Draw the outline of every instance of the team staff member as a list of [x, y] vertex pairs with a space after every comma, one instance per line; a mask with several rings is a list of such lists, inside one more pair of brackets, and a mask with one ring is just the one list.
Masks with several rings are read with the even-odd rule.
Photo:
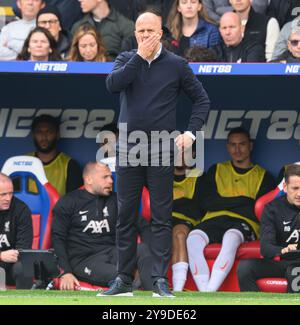
[[67, 194], [58, 201], [53, 211], [52, 240], [55, 253], [58, 257], [58, 262], [64, 273], [61, 277], [60, 289], [65, 290], [73, 290], [75, 286], [79, 284], [78, 280], [83, 280], [95, 285], [108, 286], [109, 282], [116, 276], [116, 256], [115, 233], [117, 214], [117, 207], [116, 194], [111, 192], [113, 183], [111, 172], [106, 164], [91, 162], [85, 166], [83, 173], [84, 185], [84, 189], [79, 189]]
[[[296, 262], [300, 262], [300, 256], [291, 257], [288, 253], [297, 250], [299, 243], [300, 221], [300, 165], [293, 164], [286, 167], [285, 174], [285, 178], [284, 189], [285, 195], [273, 201], [266, 205], [263, 211], [261, 222], [261, 235], [260, 248], [263, 259], [255, 259], [241, 260], [238, 267], [238, 275], [240, 291], [260, 291], [255, 281], [261, 278], [276, 277], [285, 277], [288, 267]], [[275, 261], [272, 259], [277, 256], [281, 256], [281, 261]]]
[[31, 213], [27, 205], [20, 200], [13, 196], [13, 185], [11, 179], [2, 173], [0, 173], [0, 268], [5, 269], [6, 275], [6, 284], [12, 285], [15, 284], [17, 289], [29, 289], [33, 286], [33, 281], [32, 277], [24, 277], [23, 267], [20, 261], [18, 261], [19, 253], [18, 249], [31, 249], [32, 245], [33, 235]]
[[[123, 140], [124, 135], [136, 130], [143, 131], [150, 140], [152, 131], [166, 131], [171, 132], [176, 129], [176, 105], [180, 90], [184, 90], [193, 102], [193, 107], [190, 122], [187, 129], [190, 132], [182, 134], [175, 139], [176, 144], [179, 149], [191, 146], [195, 137], [195, 132], [201, 128], [205, 121], [209, 108], [209, 102], [206, 92], [184, 59], [166, 50], [161, 44], [162, 30], [162, 17], [156, 10], [149, 10], [139, 15], [135, 27], [135, 33], [139, 49], [122, 53], [117, 58], [112, 72], [106, 79], [108, 90], [113, 93], [120, 93], [121, 106], [120, 110], [119, 125], [127, 123], [127, 132], [120, 128], [120, 133], [117, 160], [117, 186], [119, 211], [117, 233], [118, 259], [118, 275], [115, 281], [105, 295], [114, 295], [123, 292], [131, 292], [131, 285], [136, 253], [136, 240], [137, 234], [134, 226], [137, 216], [141, 193], [143, 186], [147, 184], [150, 192], [151, 210], [151, 218], [153, 266], [152, 272], [154, 296], [173, 297], [168, 287], [166, 276], [171, 254], [172, 238], [172, 226], [171, 221], [173, 197], [173, 178], [174, 168], [172, 163], [168, 166], [159, 165], [155, 166], [144, 164], [121, 166], [120, 162], [130, 151], [134, 145]], [[150, 145], [146, 149], [148, 153], [148, 158], [150, 163], [149, 151]]]

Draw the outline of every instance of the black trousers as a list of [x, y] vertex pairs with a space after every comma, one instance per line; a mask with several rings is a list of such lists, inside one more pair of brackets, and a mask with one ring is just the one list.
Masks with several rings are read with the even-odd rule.
[[107, 247], [107, 248], [98, 253], [92, 255], [82, 260], [78, 263], [71, 263], [73, 270], [74, 275], [80, 280], [88, 282], [94, 285], [104, 286], [108, 286], [112, 280], [116, 277], [117, 273], [116, 264], [117, 264], [116, 251], [116, 247]]
[[126, 167], [117, 166], [117, 182], [118, 204], [117, 242], [118, 256], [118, 274], [125, 282], [131, 282], [135, 268], [137, 245], [137, 230], [135, 224], [137, 220], [143, 186], [147, 185], [150, 193], [151, 223], [152, 240], [150, 249], [153, 257], [152, 276], [153, 283], [157, 278], [166, 278], [169, 263], [171, 255], [172, 237], [172, 222], [171, 222], [173, 198], [173, 178], [174, 166], [164, 166], [156, 167], [148, 166]]
[[[117, 251], [116, 247], [108, 247], [100, 252], [92, 255], [83, 260], [79, 263], [72, 264], [73, 272], [76, 277], [80, 280], [88, 282], [94, 285], [105, 286], [109, 286], [112, 280], [114, 280], [117, 274]], [[135, 269], [137, 269], [139, 274], [141, 283], [141, 287], [146, 290], [152, 290], [151, 272], [152, 260], [152, 255], [149, 250], [146, 244], [142, 243], [138, 245], [137, 258], [135, 262]]]
[[295, 263], [295, 260], [286, 260], [276, 261], [269, 259], [247, 259], [245, 260], [240, 260], [237, 271], [239, 284], [241, 291], [260, 291], [256, 283], [257, 279], [272, 277], [286, 277], [286, 271], [289, 265]]
[[16, 289], [31, 289], [33, 285], [33, 277], [25, 277], [24, 275], [24, 271], [22, 263], [19, 261], [15, 263], [12, 263], [0, 262], [0, 267], [4, 269], [5, 269], [6, 277], [6, 284], [9, 285], [16, 285]]

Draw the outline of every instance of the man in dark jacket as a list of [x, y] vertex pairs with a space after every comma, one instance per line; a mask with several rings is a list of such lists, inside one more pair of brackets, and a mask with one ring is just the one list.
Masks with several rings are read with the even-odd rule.
[[299, 15], [300, 11], [300, 0], [271, 0], [267, 11], [267, 15], [273, 17], [275, 17], [278, 21], [281, 28], [284, 24], [290, 21], [291, 21]]
[[[55, 252], [58, 257], [59, 265], [63, 271], [63, 275], [61, 276], [60, 289], [65, 290], [72, 290], [79, 285], [78, 280], [83, 280], [95, 285], [108, 286], [116, 275], [116, 265], [117, 261], [116, 254], [116, 238], [115, 234], [117, 215], [117, 205], [116, 194], [111, 192], [113, 183], [111, 172], [107, 165], [101, 163], [91, 162], [85, 166], [83, 173], [84, 185], [84, 189], [79, 189], [69, 193], [60, 199], [56, 205], [53, 211], [52, 239]], [[139, 248], [138, 260], [136, 262], [139, 266], [143, 287], [147, 290], [151, 289], [151, 282], [149, 286], [142, 280], [147, 279], [150, 283], [150, 271], [143, 267], [145, 261], [151, 262], [151, 257], [144, 245]], [[145, 275], [149, 272], [149, 276]]]
[[47, 5], [39, 11], [37, 17], [37, 26], [42, 27], [48, 30], [52, 35], [55, 39], [57, 43], [57, 48], [62, 58], [65, 58], [70, 46], [71, 42], [71, 35], [68, 31], [63, 28], [61, 15], [59, 11], [56, 6]]
[[[169, 290], [166, 278], [171, 252], [172, 227], [171, 221], [173, 198], [173, 183], [174, 165], [172, 160], [174, 153], [174, 148], [170, 133], [176, 129], [176, 105], [180, 90], [184, 90], [193, 103], [190, 121], [185, 133], [177, 136], [174, 140], [180, 151], [190, 147], [195, 139], [196, 131], [200, 130], [206, 119], [209, 108], [209, 100], [206, 92], [188, 65], [187, 61], [165, 49], [161, 43], [162, 33], [162, 18], [159, 12], [152, 10], [148, 10], [140, 15], [137, 20], [135, 33], [138, 45], [138, 49], [134, 51], [121, 53], [116, 59], [113, 71], [107, 78], [107, 88], [112, 93], [120, 93], [120, 107], [119, 127], [120, 133], [117, 160], [117, 181], [118, 203], [119, 208], [117, 234], [118, 258], [118, 275], [110, 288], [104, 295], [117, 295], [121, 293], [130, 293], [136, 252], [136, 230], [134, 226], [136, 220], [142, 187], [147, 183], [150, 191], [151, 209], [151, 226], [153, 238], [151, 248], [154, 258], [152, 273], [154, 297], [173, 297]], [[137, 130], [145, 142], [140, 144], [140, 150], [146, 152], [141, 161], [131, 160], [131, 150], [135, 145], [125, 138]], [[169, 138], [164, 143], [160, 142], [165, 150], [164, 145], [168, 146], [169, 159], [165, 160], [155, 142], [154, 137], [162, 137], [161, 131]], [[150, 147], [154, 144], [154, 155], [150, 155]], [[128, 153], [130, 162], [126, 163]], [[154, 157], [157, 163], [152, 163]]]
[[134, 23], [130, 20], [119, 13], [116, 9], [109, 5], [109, 2], [106, 0], [101, 1], [95, 0], [79, 0], [81, 7], [82, 11], [85, 15], [81, 20], [74, 24], [72, 28], [72, 34], [74, 34], [77, 28], [84, 23], [88, 22], [96, 28], [100, 34], [102, 38], [104, 45], [107, 50], [108, 57], [115, 58], [121, 51], [122, 42], [123, 42], [129, 37], [133, 35], [134, 31]]
[[[276, 277], [286, 277], [286, 272], [288, 267], [296, 262], [300, 262], [300, 255], [292, 255], [294, 251], [299, 248], [300, 220], [300, 165], [294, 164], [287, 166], [285, 173], [285, 179], [284, 190], [286, 194], [266, 205], [263, 212], [261, 222], [261, 240], [260, 249], [263, 259], [255, 259], [241, 260], [238, 269], [238, 273], [239, 283], [241, 291], [259, 291], [256, 281], [261, 278]], [[282, 257], [280, 261], [274, 261], [273, 259], [278, 256]]]
[[24, 270], [22, 264], [18, 261], [19, 253], [19, 249], [31, 249], [33, 236], [31, 213], [28, 207], [21, 201], [13, 196], [13, 184], [9, 177], [1, 173], [0, 174], [0, 268], [4, 269], [6, 273], [6, 284], [12, 285], [16, 284], [17, 289], [29, 289], [32, 287], [33, 281], [32, 277], [24, 277]]
[[235, 62], [239, 63], [244, 62], [265, 62], [264, 48], [262, 45], [254, 40], [243, 40], [243, 31], [241, 21], [239, 15], [233, 12], [227, 12], [221, 17], [219, 30], [223, 41], [222, 43], [212, 48], [216, 52], [218, 59], [216, 60], [223, 62]]
[[254, 40], [260, 43], [265, 49], [265, 57], [267, 61], [271, 60], [274, 47], [280, 31], [279, 24], [275, 18], [260, 14], [254, 11], [251, 5], [251, 0], [229, 0], [236, 13], [241, 17], [242, 23], [244, 27], [244, 39], [248, 41], [249, 40]]

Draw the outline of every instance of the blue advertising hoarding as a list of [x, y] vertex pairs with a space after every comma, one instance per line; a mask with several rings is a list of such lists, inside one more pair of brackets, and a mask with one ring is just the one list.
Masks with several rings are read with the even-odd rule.
[[[60, 149], [73, 157], [82, 164], [95, 159], [98, 148], [95, 137], [103, 125], [117, 120], [119, 108], [118, 96], [109, 94], [105, 86], [105, 77], [112, 68], [112, 63], [90, 63], [0, 62], [0, 167], [8, 157], [25, 153], [33, 149], [30, 133], [30, 125], [35, 116], [46, 112], [61, 118], [61, 132]], [[228, 159], [225, 145], [228, 132], [233, 127], [244, 125], [249, 129], [254, 142], [253, 160], [267, 168], [276, 175], [283, 164], [299, 160], [300, 147], [298, 143], [300, 136], [299, 71], [300, 65], [270, 64], [190, 64], [193, 70], [205, 87], [211, 100], [211, 108], [205, 129], [205, 167], [207, 168], [213, 163]], [[189, 100], [182, 93], [178, 103], [177, 129], [184, 130], [187, 124], [191, 106]]]

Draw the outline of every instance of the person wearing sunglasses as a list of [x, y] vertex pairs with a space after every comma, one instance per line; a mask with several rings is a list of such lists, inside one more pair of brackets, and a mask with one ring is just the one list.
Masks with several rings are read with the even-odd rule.
[[300, 62], [300, 26], [297, 26], [292, 29], [287, 42], [287, 50], [277, 59], [272, 62], [289, 63], [296, 63]]

